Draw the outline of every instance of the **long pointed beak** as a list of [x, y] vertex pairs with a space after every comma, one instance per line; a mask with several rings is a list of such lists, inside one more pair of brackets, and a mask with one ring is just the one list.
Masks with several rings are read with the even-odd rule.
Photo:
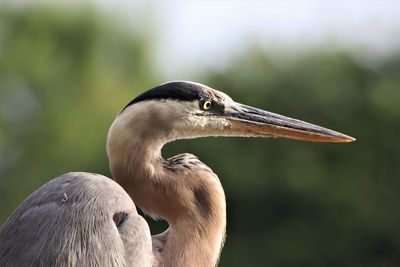
[[355, 138], [326, 128], [288, 117], [238, 103], [235, 103], [226, 108], [223, 117], [229, 122], [231, 131], [236, 135], [247, 136], [270, 137], [281, 137], [299, 140], [318, 142], [350, 142], [355, 141]]

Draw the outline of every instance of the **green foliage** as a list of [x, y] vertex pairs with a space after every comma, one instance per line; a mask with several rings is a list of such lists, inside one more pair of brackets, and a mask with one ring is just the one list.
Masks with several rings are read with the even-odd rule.
[[107, 160], [105, 153], [105, 139], [107, 130], [115, 115], [139, 89], [153, 84], [148, 66], [150, 60], [147, 47], [148, 40], [142, 36], [139, 38], [120, 25], [111, 27], [98, 15], [88, 10], [71, 10], [67, 11], [47, 8], [16, 11], [2, 11], [0, 19], [1, 30], [0, 65], [1, 142], [0, 153], [1, 160], [0, 167], [1, 181], [0, 198], [2, 205], [0, 216], [2, 222], [23, 198], [50, 178], [72, 170], [84, 170], [108, 174]]
[[[204, 72], [202, 82], [226, 92], [237, 101], [325, 126], [356, 137], [358, 142], [347, 144], [306, 143], [277, 139], [205, 139], [180, 141], [167, 145], [163, 152], [166, 156], [181, 152], [195, 153], [218, 174], [226, 191], [228, 207], [228, 235], [220, 266], [400, 266], [400, 216], [398, 211], [400, 180], [399, 152], [400, 146], [396, 139], [400, 136], [400, 55], [395, 55], [390, 59], [374, 65], [362, 64], [346, 52], [315, 52], [290, 60], [274, 57], [256, 47], [249, 47], [247, 52], [232, 58], [228, 69]], [[122, 25], [113, 23], [106, 16], [87, 10], [32, 9], [2, 10], [0, 16], [0, 221], [4, 221], [27, 195], [55, 176], [70, 171], [88, 171], [109, 175], [105, 146], [107, 130], [117, 112], [133, 97], [146, 88], [158, 83], [151, 62], [151, 43], [156, 41], [147, 35], [134, 33]]]
[[227, 203], [230, 208], [229, 225], [238, 235], [236, 240], [227, 243], [225, 252], [232, 251], [232, 257], [223, 257], [223, 263], [227, 266], [244, 266], [249, 259], [255, 260], [250, 265], [258, 266], [262, 262], [276, 266], [398, 266], [400, 262], [400, 232], [398, 228], [400, 217], [397, 208], [399, 201], [400, 176], [399, 157], [400, 145], [396, 140], [400, 134], [399, 78], [400, 66], [400, 55], [394, 55], [392, 59], [373, 67], [363, 66], [346, 53], [313, 53], [288, 62], [272, 59], [262, 52], [252, 49], [231, 62], [230, 67], [222, 72], [209, 73], [209, 84], [218, 88], [228, 88], [236, 100], [339, 130], [357, 138], [357, 142], [349, 144], [314, 144], [283, 140], [230, 140], [218, 144], [213, 149], [223, 146], [226, 157], [221, 157], [219, 153], [210, 161], [220, 173], [229, 197], [239, 196]]

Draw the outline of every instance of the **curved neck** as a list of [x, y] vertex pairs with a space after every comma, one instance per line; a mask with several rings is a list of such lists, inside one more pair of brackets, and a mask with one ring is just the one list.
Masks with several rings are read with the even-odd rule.
[[226, 206], [224, 192], [219, 180], [213, 172], [198, 160], [189, 168], [177, 165], [175, 170], [170, 170], [164, 166], [169, 162], [161, 157], [161, 149], [167, 141], [154, 135], [150, 138], [146, 137], [146, 142], [141, 136], [140, 125], [137, 127], [130, 125], [129, 133], [136, 133], [130, 135], [116, 134], [122, 132], [112, 130], [117, 127], [114, 123], [109, 132], [107, 143], [107, 150], [110, 162], [110, 167], [113, 177], [128, 193], [136, 205], [153, 218], [162, 218], [168, 222], [169, 226], [167, 231], [159, 235], [153, 236], [153, 250], [157, 266], [213, 266], [217, 264], [224, 239], [226, 223]]

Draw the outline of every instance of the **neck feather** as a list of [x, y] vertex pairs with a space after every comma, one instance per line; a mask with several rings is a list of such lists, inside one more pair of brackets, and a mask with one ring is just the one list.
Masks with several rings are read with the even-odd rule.
[[[161, 147], [170, 140], [159, 137], [164, 133], [155, 127], [152, 135], [148, 135], [149, 125], [145, 128], [131, 120], [125, 121], [117, 118], [110, 130], [107, 142], [107, 150], [110, 162], [110, 166], [113, 178], [128, 192], [136, 205], [153, 218], [162, 218], [168, 222], [169, 226], [167, 231], [159, 235], [153, 236], [153, 251], [158, 266], [216, 266], [224, 240], [226, 221], [226, 208], [224, 192], [219, 180], [209, 168], [192, 156], [193, 161], [189, 168], [177, 165], [174, 170], [169, 169], [164, 166], [169, 162], [161, 157]], [[146, 134], [146, 138], [141, 137]]]

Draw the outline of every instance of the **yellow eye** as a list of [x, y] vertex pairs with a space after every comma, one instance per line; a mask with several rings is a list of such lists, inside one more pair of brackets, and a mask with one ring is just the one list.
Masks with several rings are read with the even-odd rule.
[[205, 100], [203, 103], [203, 109], [206, 110], [210, 109], [212, 104], [213, 103], [209, 100]]

